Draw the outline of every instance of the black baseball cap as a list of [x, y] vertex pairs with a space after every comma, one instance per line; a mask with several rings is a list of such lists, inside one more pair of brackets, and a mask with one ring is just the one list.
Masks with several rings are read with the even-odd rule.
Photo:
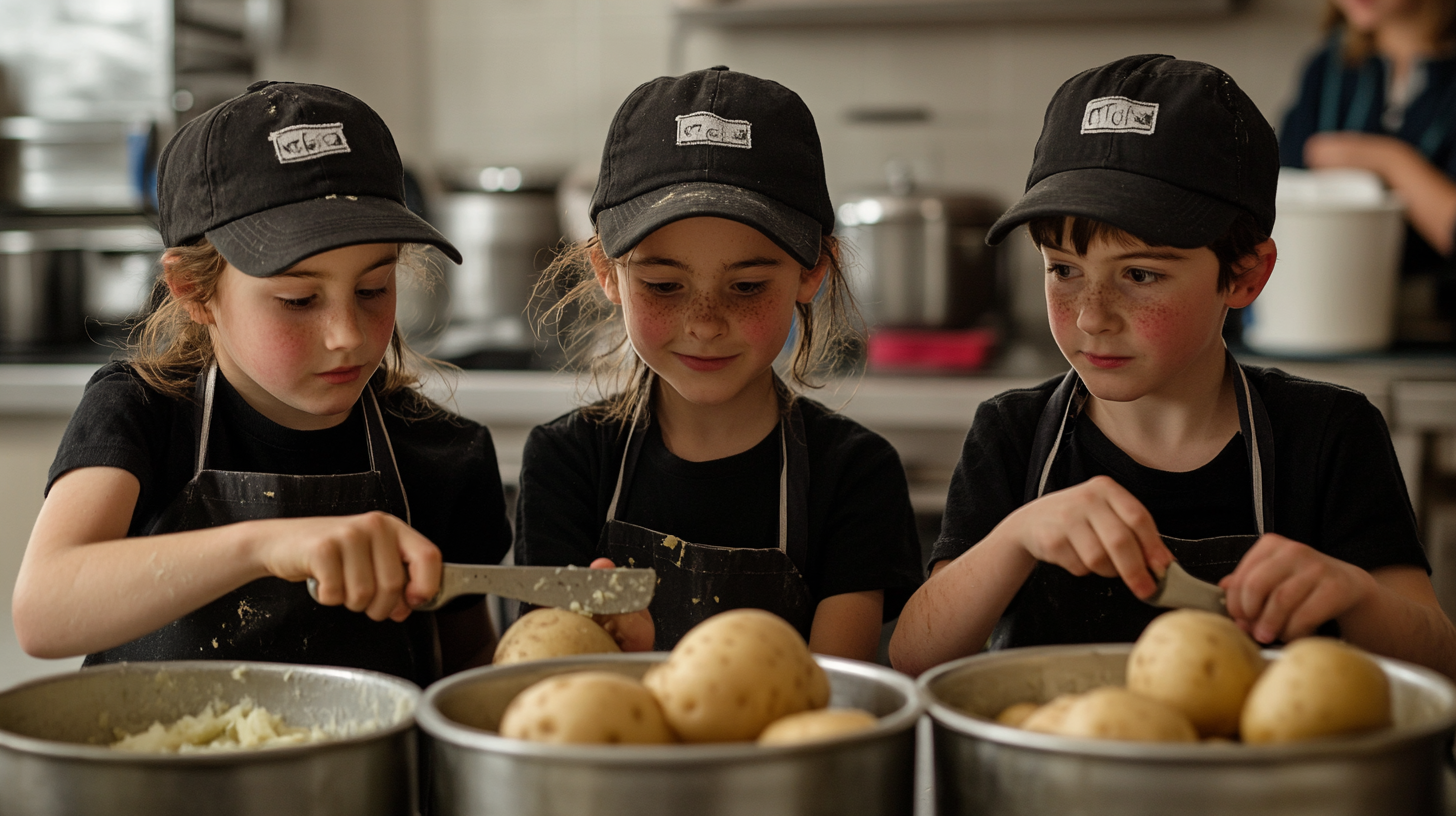
[[806, 268], [818, 263], [822, 236], [832, 232], [835, 219], [826, 184], [822, 150], [812, 115], [798, 94], [777, 83], [717, 66], [676, 77], [661, 77], [637, 87], [620, 106], [610, 126], [590, 213], [606, 255], [621, 257], [654, 231], [676, 220], [711, 215], [737, 221], [759, 230]]
[[369, 106], [349, 94], [323, 85], [262, 81], [249, 86], [246, 93], [218, 105], [183, 126], [164, 148], [158, 164], [159, 221], [166, 246], [190, 246], [206, 236], [230, 264], [255, 277], [274, 276], [311, 255], [345, 246], [364, 243], [412, 242], [434, 245], [458, 264], [462, 256], [439, 232], [405, 207], [402, 163], [388, 127]]
[[1113, 225], [1151, 244], [1185, 248], [1205, 247], [1223, 235], [1240, 212], [1248, 212], [1264, 235], [1273, 231], [1279, 162], [1275, 133], [1258, 109], [1227, 73], [1211, 65], [1160, 55], [1131, 56], [1076, 75], [1061, 86], [1048, 105], [1024, 196], [993, 225], [986, 240], [995, 245], [1019, 224], [1042, 216], [1081, 216]]

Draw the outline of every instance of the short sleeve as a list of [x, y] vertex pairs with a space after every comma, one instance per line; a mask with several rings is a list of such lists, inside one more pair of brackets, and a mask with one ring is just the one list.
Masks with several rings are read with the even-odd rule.
[[604, 517], [598, 506], [601, 451], [596, 449], [595, 438], [589, 423], [575, 414], [531, 430], [524, 447], [518, 500], [515, 561], [519, 564], [549, 566], [571, 565], [587, 566], [595, 555]]
[[940, 534], [931, 551], [927, 570], [940, 561], [954, 559], [983, 539], [1008, 515], [1022, 505], [1032, 437], [1042, 408], [1049, 398], [1050, 388], [1007, 392], [985, 402], [978, 409], [952, 477]]
[[[1332, 407], [1314, 474], [1306, 474], [1321, 482], [1318, 493], [1319, 532], [1308, 543], [1325, 553], [1369, 571], [1387, 566], [1408, 565], [1430, 569], [1420, 541], [1414, 512], [1383, 415], [1362, 395], [1343, 390]], [[1297, 463], [1279, 464], [1283, 472], [1275, 478], [1301, 479]]]
[[101, 368], [85, 386], [82, 398], [70, 420], [48, 474], [45, 489], [47, 493], [56, 480], [72, 470], [88, 467], [116, 467], [132, 473], [145, 485], [152, 481], [157, 471], [154, 453], [166, 437], [171, 404], [145, 387], [128, 369], [114, 364]]
[[[822, 458], [811, 453], [810, 494], [811, 514], [823, 513], [818, 546], [811, 549], [808, 580], [815, 599], [853, 592], [884, 590], [884, 619], [896, 617], [907, 599], [920, 584], [920, 547], [904, 469], [895, 449], [883, 438], [843, 417], [824, 417], [819, 422], [842, 423], [841, 437]], [[816, 489], [816, 483], [827, 483]]]

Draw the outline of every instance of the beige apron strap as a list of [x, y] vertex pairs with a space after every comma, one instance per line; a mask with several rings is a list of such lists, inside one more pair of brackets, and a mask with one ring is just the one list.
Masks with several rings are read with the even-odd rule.
[[204, 470], [209, 438], [215, 390], [216, 379], [218, 368], [215, 362], [209, 366], [205, 379], [203, 413], [194, 475], [194, 479]]
[[649, 368], [645, 375], [645, 397], [641, 399], [636, 407], [630, 424], [613, 495], [607, 513], [607, 521], [616, 521], [618, 503], [622, 488], [626, 465], [633, 435], [646, 404], [651, 400], [652, 386], [656, 375]]

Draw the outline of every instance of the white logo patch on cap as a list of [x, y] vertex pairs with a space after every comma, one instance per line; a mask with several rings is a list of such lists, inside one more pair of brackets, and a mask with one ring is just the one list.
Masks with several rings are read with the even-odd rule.
[[1154, 133], [1159, 107], [1158, 103], [1143, 102], [1120, 96], [1096, 98], [1086, 104], [1080, 133], [1135, 133], [1150, 135]]
[[342, 123], [313, 125], [295, 125], [269, 134], [269, 141], [273, 144], [279, 163], [284, 164], [309, 160], [332, 154], [352, 152], [344, 136]]
[[695, 145], [712, 145], [751, 149], [751, 123], [744, 120], [726, 120], [706, 110], [676, 117], [677, 129], [676, 145], [680, 146]]

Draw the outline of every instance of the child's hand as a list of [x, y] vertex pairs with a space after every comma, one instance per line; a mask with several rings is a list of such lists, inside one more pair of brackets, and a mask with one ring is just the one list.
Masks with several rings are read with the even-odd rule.
[[441, 554], [429, 540], [395, 516], [380, 511], [351, 516], [278, 519], [253, 522], [261, 527], [258, 537], [263, 543], [258, 558], [269, 574], [294, 582], [313, 577], [318, 581], [317, 597], [324, 606], [342, 604], [352, 611], [365, 613], [373, 620], [405, 620], [413, 607], [432, 598], [439, 589]]
[[[594, 616], [594, 620], [611, 635], [623, 651], [631, 652], [650, 651], [653, 647], [655, 640], [655, 626], [649, 611], [645, 609], [634, 612], [619, 614]], [[613, 569], [616, 565], [608, 558], [597, 558], [590, 563], [590, 569]]]
[[1146, 598], [1156, 590], [1156, 582], [1149, 569], [1160, 576], [1174, 559], [1164, 544], [1148, 511], [1133, 495], [1107, 476], [1097, 476], [1081, 484], [1045, 495], [1013, 512], [1002, 524], [1011, 526], [1016, 539], [1027, 553], [1038, 560], [1058, 565], [1077, 577], [1093, 573], [1105, 577], [1120, 577], [1137, 597]]
[[1234, 572], [1218, 582], [1226, 591], [1226, 607], [1237, 624], [1259, 642], [1270, 643], [1277, 639], [1288, 641], [1313, 634], [1321, 624], [1344, 614], [1371, 596], [1377, 587], [1374, 577], [1363, 569], [1319, 552], [1311, 547], [1276, 534], [1265, 534], [1243, 557]]

